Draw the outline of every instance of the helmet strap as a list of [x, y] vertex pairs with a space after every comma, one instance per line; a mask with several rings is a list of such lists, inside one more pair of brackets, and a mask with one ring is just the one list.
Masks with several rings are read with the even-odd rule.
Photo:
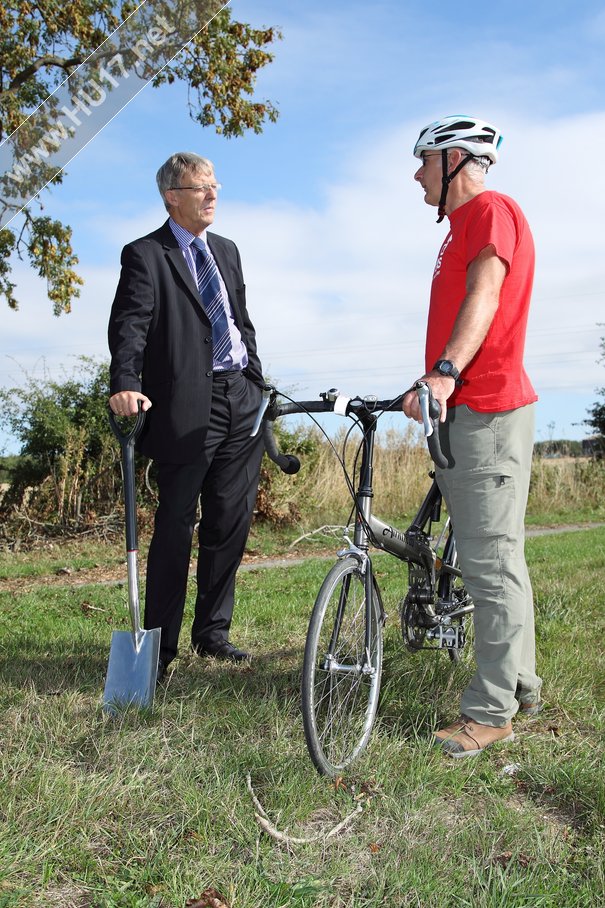
[[462, 159], [458, 166], [453, 170], [451, 174], [448, 174], [448, 165], [447, 150], [442, 148], [442, 190], [438, 210], [438, 216], [437, 223], [441, 223], [446, 215], [445, 206], [449, 185], [455, 177], [466, 164], [475, 157], [473, 154], [467, 153], [466, 157]]

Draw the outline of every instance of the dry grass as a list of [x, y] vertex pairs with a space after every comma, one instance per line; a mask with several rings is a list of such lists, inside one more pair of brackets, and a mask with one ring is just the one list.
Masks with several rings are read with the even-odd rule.
[[[351, 508], [351, 498], [339, 459], [343, 461], [350, 478], [359, 468], [360, 461], [359, 444], [361, 437], [358, 432], [347, 437], [345, 430], [341, 430], [328, 442], [313, 428], [308, 436], [312, 441], [312, 452], [300, 455], [301, 469], [296, 476], [285, 476], [276, 470], [272, 472], [270, 493], [273, 504], [280, 513], [294, 514], [304, 528], [345, 520]], [[410, 424], [405, 434], [392, 428], [377, 434], [374, 458], [374, 510], [385, 518], [409, 516], [416, 510], [426, 492], [431, 462], [424, 443], [419, 440], [416, 427]]]
[[534, 458], [528, 506], [528, 513], [534, 518], [550, 514], [558, 517], [574, 513], [597, 519], [605, 517], [605, 463], [583, 458], [547, 459], [538, 457]]
[[[314, 429], [307, 435], [312, 440], [313, 452], [301, 455], [301, 471], [295, 476], [285, 476], [276, 470], [272, 475], [270, 493], [272, 503], [280, 514], [292, 515], [303, 531], [325, 524], [344, 523], [351, 508], [351, 498], [335, 450]], [[605, 515], [605, 464], [581, 458], [549, 459], [534, 457], [528, 509], [528, 522], [537, 523], [568, 522], [603, 519]], [[432, 466], [424, 441], [419, 438], [416, 426], [411, 423], [405, 432], [394, 429], [378, 432], [376, 438], [374, 465], [374, 512], [388, 520], [408, 518], [415, 513], [428, 487], [428, 474]], [[344, 460], [349, 474], [353, 474], [360, 437], [359, 433], [350, 437], [346, 445]], [[341, 431], [331, 439], [334, 447], [342, 457], [345, 432]]]

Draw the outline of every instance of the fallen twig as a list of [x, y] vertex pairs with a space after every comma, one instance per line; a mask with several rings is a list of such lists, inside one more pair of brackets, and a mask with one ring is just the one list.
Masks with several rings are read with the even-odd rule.
[[250, 773], [247, 773], [247, 786], [255, 809], [255, 819], [264, 831], [278, 842], [287, 845], [309, 844], [318, 841], [334, 837], [351, 823], [353, 819], [363, 811], [363, 807], [360, 803], [355, 810], [335, 826], [327, 831], [321, 831], [312, 836], [300, 837], [291, 835], [286, 831], [282, 832], [272, 824], [256, 795], [252, 785]]
[[248, 772], [246, 777], [247, 785], [252, 801], [258, 812], [264, 818], [268, 819], [267, 815], [263, 808], [254, 791], [251, 781], [251, 776], [249, 772]]

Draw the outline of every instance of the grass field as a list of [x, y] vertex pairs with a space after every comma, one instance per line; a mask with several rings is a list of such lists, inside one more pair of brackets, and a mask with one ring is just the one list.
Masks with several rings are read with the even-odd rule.
[[[255, 652], [251, 667], [232, 667], [188, 655], [184, 631], [182, 655], [157, 698], [153, 714], [129, 712], [116, 721], [104, 715], [100, 705], [112, 629], [129, 627], [124, 585], [78, 582], [77, 568], [91, 572], [101, 560], [110, 576], [123, 571], [119, 549], [77, 555], [61, 545], [35, 560], [32, 555], [0, 555], [0, 908], [207, 908], [353, 908], [424, 906], [428, 908], [583, 908], [605, 906], [604, 616], [605, 598], [605, 529], [528, 539], [528, 556], [536, 596], [538, 647], [546, 708], [537, 718], [515, 720], [516, 741], [469, 761], [449, 761], [430, 748], [431, 729], [456, 715], [459, 695], [472, 668], [468, 661], [452, 669], [445, 655], [407, 653], [401, 642], [396, 604], [404, 592], [400, 568], [382, 555], [375, 559], [389, 614], [380, 718], [368, 752], [350, 775], [335, 784], [316, 775], [305, 750], [299, 706], [299, 677], [305, 632], [314, 596], [328, 565], [317, 558], [286, 568], [256, 568], [240, 573], [232, 639]], [[317, 838], [306, 844], [283, 843], [260, 829], [246, 777], [273, 825], [290, 837]], [[337, 836], [321, 836], [358, 808], [362, 808]], [[200, 896], [212, 887], [218, 902]]]

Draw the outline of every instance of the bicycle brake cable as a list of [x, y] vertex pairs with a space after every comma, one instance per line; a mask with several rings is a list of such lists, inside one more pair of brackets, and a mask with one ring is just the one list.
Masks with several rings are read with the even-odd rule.
[[[309, 417], [325, 438], [341, 466], [346, 485], [353, 502], [353, 506], [349, 516], [349, 524], [352, 515], [356, 513], [368, 535], [373, 539], [373, 534], [367, 521], [359, 509], [357, 501], [357, 490], [355, 486], [355, 477], [359, 455], [362, 450], [367, 434], [371, 429], [364, 430], [363, 424], [354, 414], [348, 414], [353, 422], [345, 435], [342, 448], [343, 452], [341, 456], [329, 435], [313, 414], [288, 395], [280, 391], [279, 395], [291, 403], [296, 404], [299, 408], [299, 412], [303, 413]], [[360, 429], [362, 435], [353, 462], [353, 473], [352, 478], [348, 472], [345, 459], [347, 442], [353, 430], [357, 425]], [[404, 398], [405, 391], [391, 401], [391, 407]], [[375, 415], [376, 420], [383, 416], [386, 410], [380, 410]]]

